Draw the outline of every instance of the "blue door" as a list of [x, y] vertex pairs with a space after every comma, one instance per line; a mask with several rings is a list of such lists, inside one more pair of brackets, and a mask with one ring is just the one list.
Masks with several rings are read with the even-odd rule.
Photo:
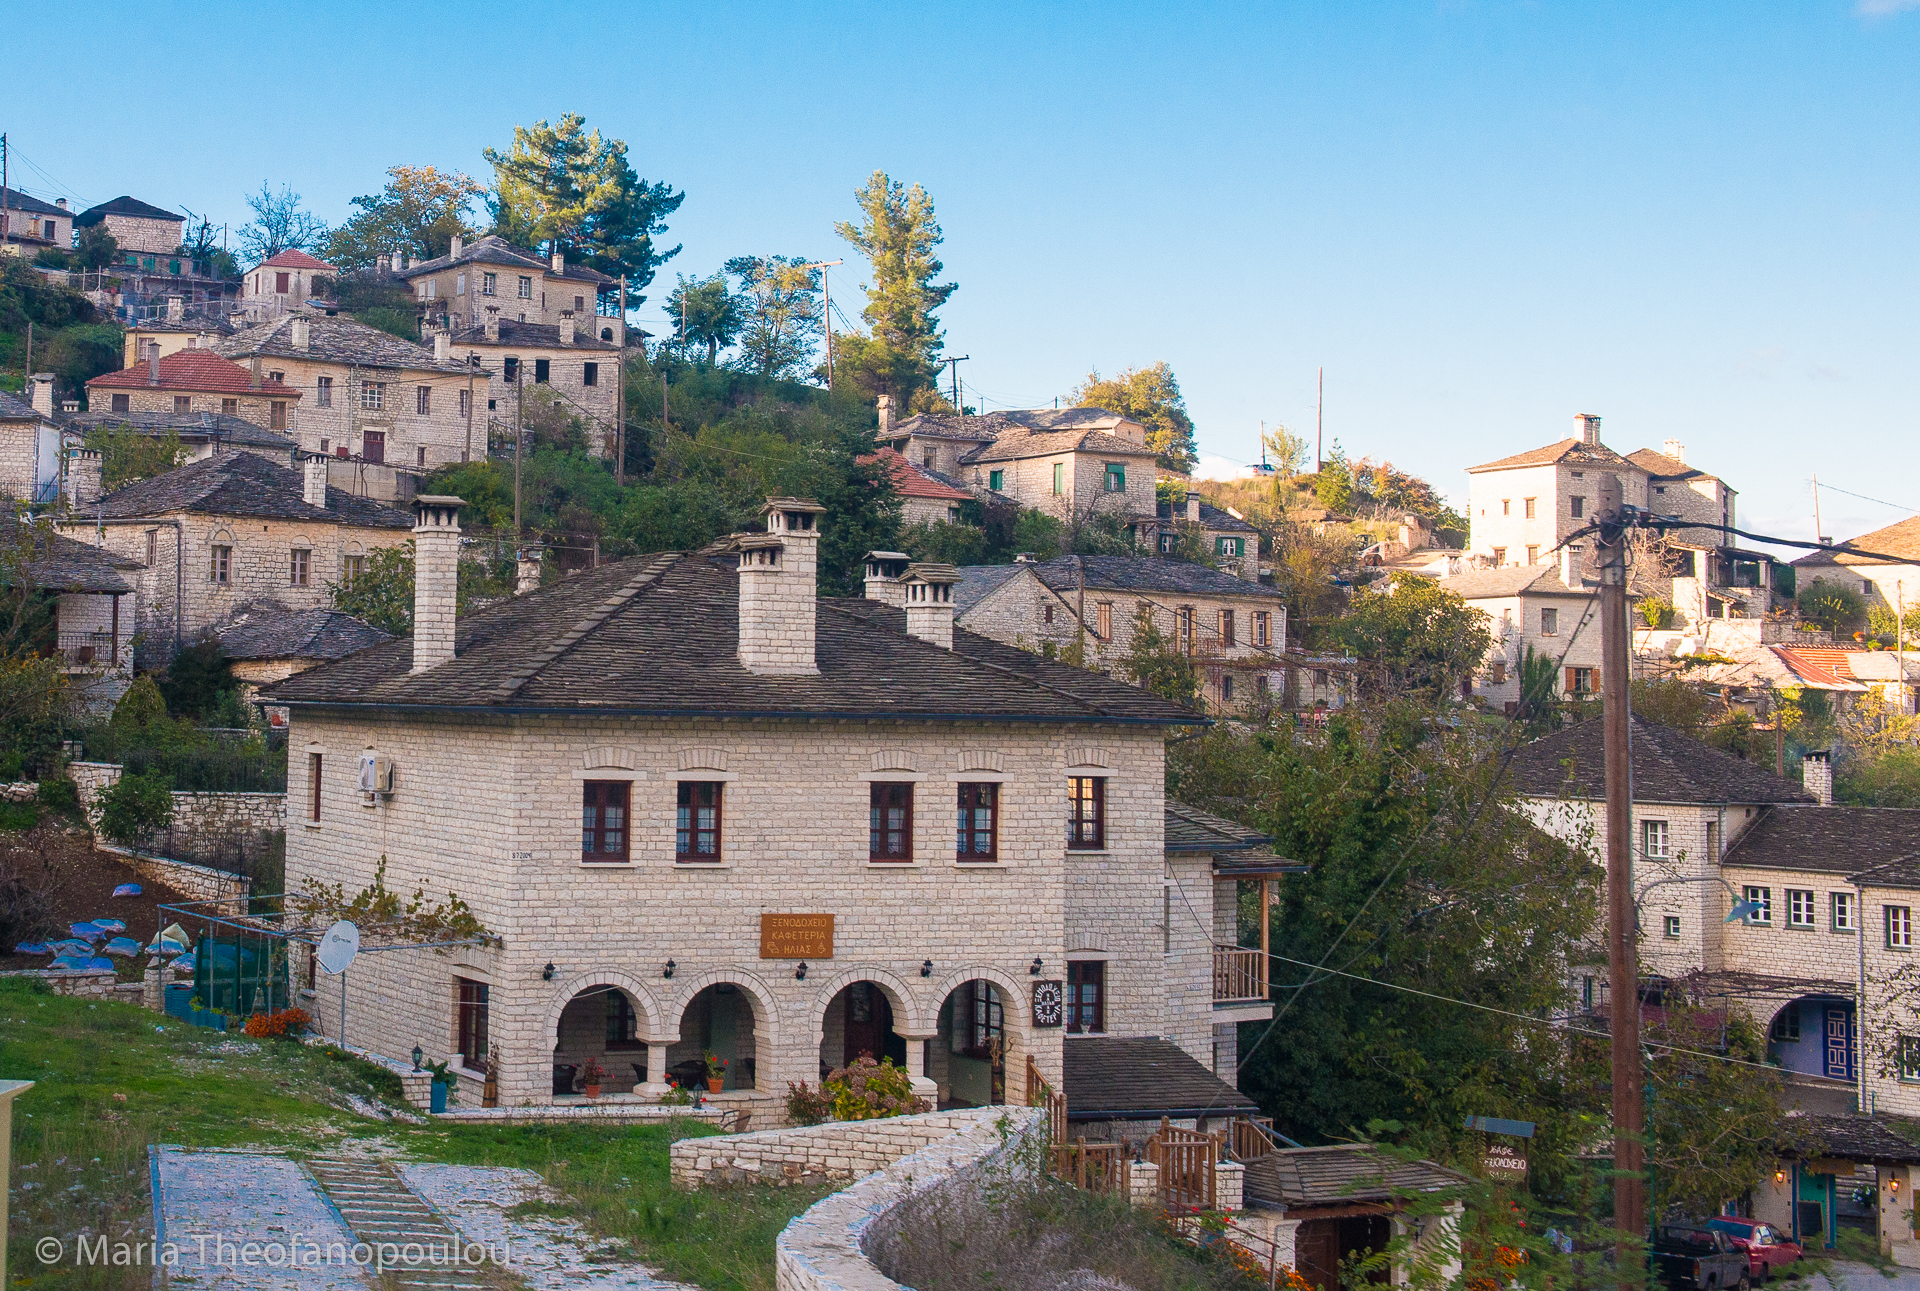
[[1825, 1011], [1826, 1018], [1825, 1073], [1830, 1078], [1847, 1079], [1854, 1077], [1850, 1008], [1831, 1004]]

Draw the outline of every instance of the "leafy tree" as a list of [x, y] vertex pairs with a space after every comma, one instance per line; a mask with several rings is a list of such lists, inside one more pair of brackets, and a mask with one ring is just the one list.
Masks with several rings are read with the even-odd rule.
[[171, 785], [166, 773], [157, 769], [144, 773], [124, 773], [101, 797], [100, 829], [110, 840], [127, 847], [137, 849], [147, 846], [159, 832], [173, 823], [174, 808]]
[[277, 194], [264, 180], [260, 192], [246, 197], [247, 203], [254, 213], [254, 220], [237, 231], [239, 249], [248, 262], [256, 264], [286, 249], [312, 251], [319, 247], [328, 234], [324, 222], [301, 208], [301, 197], [285, 183]]
[[1076, 405], [1098, 407], [1122, 414], [1145, 425], [1148, 446], [1156, 452], [1160, 466], [1184, 472], [1191, 471], [1198, 458], [1194, 430], [1173, 370], [1162, 360], [1146, 367], [1126, 369], [1113, 378], [1102, 378], [1097, 371], [1091, 372], [1071, 396]]
[[1920, 642], [1920, 606], [1908, 608], [1903, 619], [1894, 607], [1874, 603], [1867, 610], [1867, 618], [1871, 635], [1882, 645], [1891, 648], [1900, 643], [1910, 649]]
[[609, 276], [627, 275], [629, 305], [640, 303], [659, 266], [679, 252], [679, 245], [662, 252], [655, 243], [686, 196], [666, 183], [650, 184], [638, 178], [627, 158], [627, 143], [587, 131], [584, 117], [568, 112], [553, 126], [543, 119], [529, 127], [515, 126], [512, 146], [504, 153], [490, 148], [483, 153], [495, 172], [495, 185], [487, 197], [497, 233], [521, 245], [544, 245]]
[[39, 250], [34, 256], [32, 262], [35, 266], [65, 270], [70, 267], [70, 253], [60, 247], [47, 247]]
[[165, 698], [152, 676], [137, 677], [115, 706], [108, 723], [110, 729], [126, 743], [139, 746], [154, 746], [175, 736], [176, 726], [168, 712]]
[[1352, 655], [1378, 665], [1381, 672], [1361, 675], [1369, 688], [1422, 693], [1436, 700], [1458, 692], [1462, 682], [1478, 670], [1493, 641], [1484, 615], [1432, 580], [1405, 573], [1395, 573], [1386, 587], [1365, 589], [1354, 598], [1349, 614], [1330, 630]]
[[176, 430], [170, 429], [163, 435], [148, 435], [126, 424], [116, 426], [102, 425], [88, 430], [84, 439], [84, 447], [102, 453], [102, 485], [111, 491], [132, 482], [153, 477], [174, 469], [186, 459], [187, 451]]
[[674, 325], [676, 343], [683, 348], [690, 344], [706, 346], [708, 365], [716, 364], [719, 350], [734, 343], [747, 320], [740, 301], [734, 296], [724, 275], [716, 274], [706, 279], [679, 278], [667, 301], [667, 309]]
[[678, 550], [695, 550], [736, 529], [742, 520], [717, 488], [704, 483], [689, 480], [681, 483], [633, 489], [611, 521], [609, 533], [615, 541], [637, 553]]
[[121, 328], [111, 323], [73, 325], [55, 334], [46, 348], [44, 360], [45, 368], [54, 372], [65, 389], [78, 391], [85, 389], [85, 383], [93, 377], [121, 369], [124, 350], [124, 334]]
[[[0, 333], [21, 334], [30, 321], [40, 333], [48, 333], [75, 324], [96, 322], [97, 312], [86, 296], [39, 273], [19, 257], [0, 257]], [[21, 356], [14, 352], [9, 360], [16, 368], [20, 366]]]
[[219, 639], [209, 636], [180, 651], [170, 663], [158, 683], [170, 713], [199, 722], [206, 720], [209, 714], [223, 707], [223, 697], [234, 694], [239, 688]]
[[1524, 729], [1532, 736], [1548, 734], [1559, 726], [1562, 712], [1558, 696], [1559, 666], [1556, 656], [1538, 653], [1530, 643], [1526, 648], [1517, 673], [1521, 693], [1519, 719]]
[[1634, 678], [1630, 684], [1630, 705], [1632, 713], [1660, 725], [1694, 733], [1708, 726], [1715, 706], [1714, 699], [1703, 687], [1676, 677], [1662, 678]]
[[411, 634], [414, 587], [412, 542], [398, 546], [379, 550], [369, 555], [360, 573], [338, 584], [327, 584], [332, 608], [352, 615], [395, 636]]
[[821, 331], [817, 271], [806, 268], [804, 258], [783, 256], [737, 256], [725, 262], [724, 271], [740, 279], [741, 289], [735, 299], [745, 318], [740, 339], [742, 367], [768, 378], [796, 377], [808, 367]]
[[1839, 632], [1851, 631], [1866, 621], [1867, 604], [1863, 596], [1850, 586], [1816, 579], [1798, 593], [1796, 600], [1800, 617], [1830, 631]]
[[1136, 608], [1134, 628], [1127, 655], [1116, 665], [1122, 677], [1169, 701], [1191, 708], [1200, 707], [1201, 678], [1192, 658], [1159, 630], [1152, 605], [1144, 600]]
[[120, 251], [117, 241], [102, 222], [80, 230], [77, 235], [73, 255], [75, 267], [89, 271], [98, 271], [118, 262]]
[[871, 334], [848, 348], [854, 367], [878, 386], [869, 393], [890, 393], [899, 409], [911, 408], [915, 394], [933, 387], [944, 342], [935, 313], [957, 289], [957, 283], [935, 283], [944, 266], [934, 253], [944, 237], [930, 196], [917, 184], [908, 187], [877, 170], [854, 195], [863, 215], [860, 223], [836, 222], [835, 232], [869, 260], [872, 278], [863, 315]]
[[1850, 805], [1885, 807], [1920, 808], [1920, 747], [1903, 747], [1888, 750], [1875, 758], [1845, 762], [1836, 776], [1835, 795], [1837, 801]]
[[1293, 432], [1284, 423], [1275, 422], [1273, 428], [1263, 434], [1263, 445], [1268, 463], [1273, 466], [1281, 479], [1287, 479], [1299, 473], [1306, 461], [1310, 445], [1303, 434]]
[[421, 259], [448, 255], [453, 237], [474, 232], [467, 219], [474, 199], [485, 193], [484, 187], [460, 171], [442, 171], [432, 166], [398, 165], [387, 169], [388, 181], [381, 193], [356, 197], [350, 203], [360, 210], [328, 236], [324, 258], [345, 270], [372, 266], [379, 256], [399, 249]]
[[1336, 439], [1328, 457], [1321, 465], [1315, 481], [1315, 492], [1320, 505], [1328, 511], [1339, 513], [1347, 510], [1353, 495], [1353, 477], [1345, 455]]

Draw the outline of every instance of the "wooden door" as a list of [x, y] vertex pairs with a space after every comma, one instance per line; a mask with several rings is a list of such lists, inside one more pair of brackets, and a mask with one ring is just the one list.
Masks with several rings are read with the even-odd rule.
[[1339, 1291], [1339, 1221], [1335, 1219], [1313, 1219], [1302, 1222], [1295, 1235], [1295, 1268], [1308, 1283], [1321, 1291]]
[[884, 993], [871, 983], [859, 982], [847, 988], [844, 998], [844, 1033], [842, 1065], [850, 1065], [863, 1053], [877, 1062], [889, 1055], [889, 1041], [893, 1031], [890, 1005]]
[[384, 463], [385, 431], [368, 430], [363, 433], [363, 459], [369, 463]]
[[1851, 1043], [1848, 1010], [1841, 1006], [1831, 1005], [1825, 1009], [1826, 1021], [1825, 1067], [1827, 1076], [1832, 1078], [1847, 1079], [1851, 1077]]

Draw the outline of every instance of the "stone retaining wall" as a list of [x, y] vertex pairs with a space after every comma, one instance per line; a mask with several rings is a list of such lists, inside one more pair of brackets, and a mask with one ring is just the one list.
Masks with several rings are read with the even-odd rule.
[[[249, 853], [258, 851], [267, 835], [285, 831], [285, 793], [239, 793], [177, 790], [173, 792], [174, 821], [154, 845], [174, 854], [217, 854], [243, 847]], [[68, 764], [68, 774], [76, 784], [81, 805], [90, 824], [97, 832], [101, 798], [119, 779], [124, 769], [120, 764], [77, 762]]]
[[123, 998], [136, 1003], [142, 985], [137, 982], [121, 986], [114, 971], [29, 969], [0, 971], [0, 979], [32, 979], [45, 982], [53, 994], [94, 999]]
[[[990, 1107], [963, 1113], [933, 1115], [964, 1120], [948, 1134], [825, 1199], [789, 1223], [776, 1240], [776, 1291], [902, 1291], [899, 1284], [882, 1274], [865, 1254], [864, 1241], [872, 1226], [909, 1198], [932, 1188], [978, 1187], [980, 1174], [998, 1164], [1011, 1171], [1020, 1168], [1013, 1158], [1031, 1137], [1047, 1132], [1043, 1110], [1014, 1107]], [[887, 1122], [852, 1123], [870, 1127]]]
[[248, 894], [250, 882], [245, 876], [168, 858], [142, 855], [120, 847], [96, 842], [98, 849], [119, 856], [142, 879], [168, 886], [193, 902], [240, 898]]
[[1003, 1113], [1022, 1109], [995, 1107], [856, 1121], [681, 1140], [670, 1148], [670, 1175], [674, 1188], [692, 1188], [748, 1183], [783, 1185], [852, 1179], [885, 1168], [917, 1150]]

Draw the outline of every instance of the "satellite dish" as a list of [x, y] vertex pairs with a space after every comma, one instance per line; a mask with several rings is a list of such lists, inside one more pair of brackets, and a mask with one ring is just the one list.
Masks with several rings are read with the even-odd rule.
[[332, 976], [344, 972], [356, 956], [359, 950], [360, 936], [358, 928], [350, 921], [341, 920], [331, 925], [323, 936], [317, 949], [316, 959], [319, 967]]

